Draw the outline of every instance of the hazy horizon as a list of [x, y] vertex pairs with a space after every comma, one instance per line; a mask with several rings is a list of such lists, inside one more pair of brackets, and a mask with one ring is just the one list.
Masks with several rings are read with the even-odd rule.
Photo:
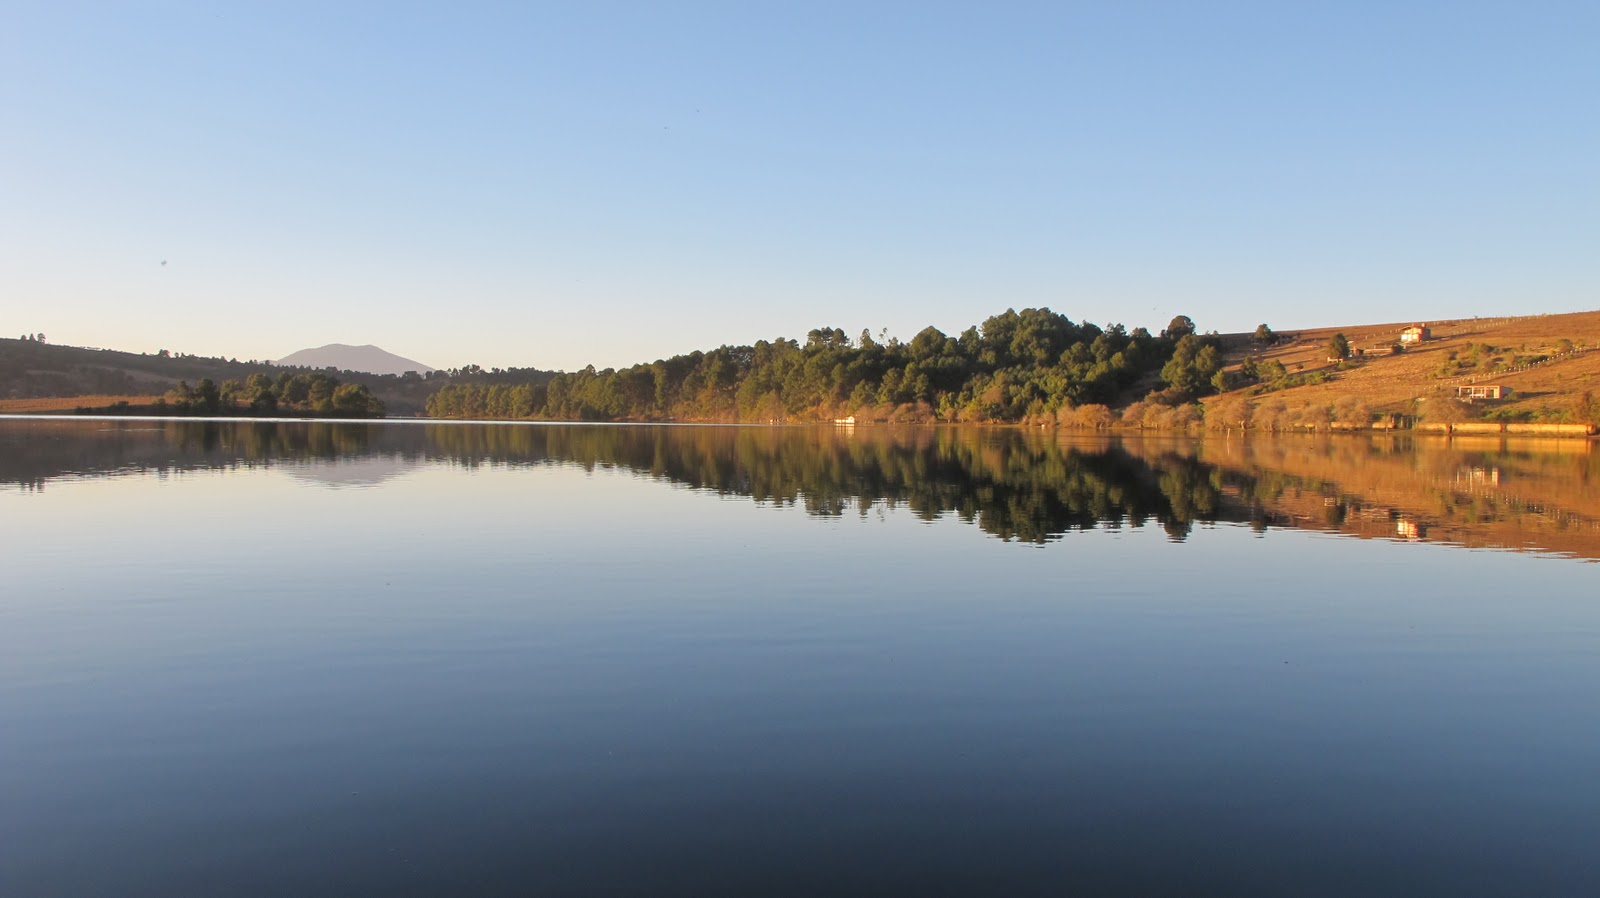
[[1600, 77], [1587, 37], [1600, 25], [1600, 7], [1559, 3], [1434, 8], [1351, 5], [1311, 10], [1235, 2], [1202, 8], [1145, 5], [1079, 10], [1021, 3], [981, 12], [904, 5], [600, 10], [288, 5], [256, 10], [188, 5], [152, 9], [31, 6], [14, 11], [0, 63], [7, 207], [0, 219], [1, 326], [76, 345], [263, 359], [327, 343], [367, 344], [443, 367], [609, 368], [828, 327], [909, 337], [928, 324], [953, 333], [1006, 309], [1047, 306], [1076, 320], [1160, 329], [1176, 313], [1218, 332], [1597, 309], [1600, 124], [1587, 111]]

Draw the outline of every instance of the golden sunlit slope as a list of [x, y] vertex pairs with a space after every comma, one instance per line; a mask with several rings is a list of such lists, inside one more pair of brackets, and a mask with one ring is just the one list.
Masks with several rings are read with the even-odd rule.
[[[1246, 334], [1224, 335], [1228, 367], [1234, 371], [1248, 358], [1281, 361], [1292, 375], [1325, 372], [1332, 376], [1328, 382], [1265, 392], [1260, 396], [1280, 397], [1289, 404], [1332, 403], [1345, 396], [1358, 396], [1377, 412], [1408, 412], [1413, 399], [1455, 395], [1457, 384], [1502, 384], [1514, 390], [1513, 398], [1494, 406], [1523, 410], [1563, 408], [1584, 391], [1600, 392], [1600, 311], [1565, 314], [1398, 323], [1307, 329], [1281, 335], [1278, 343], [1264, 347]], [[1399, 340], [1402, 328], [1419, 324], [1428, 325], [1433, 338], [1393, 356], [1386, 351]], [[1363, 351], [1342, 369], [1328, 360], [1328, 342], [1335, 333], [1344, 333], [1353, 351]], [[1226, 398], [1254, 396], [1253, 387], [1222, 394]]]
[[123, 403], [132, 406], [150, 406], [161, 397], [148, 395], [83, 395], [71, 397], [27, 398], [21, 399], [0, 399], [0, 414], [20, 414], [71, 411], [79, 409], [104, 409]]

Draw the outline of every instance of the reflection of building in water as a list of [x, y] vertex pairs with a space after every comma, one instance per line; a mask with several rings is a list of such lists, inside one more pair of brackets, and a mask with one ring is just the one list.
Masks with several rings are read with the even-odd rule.
[[1427, 534], [1427, 526], [1412, 516], [1402, 516], [1396, 520], [1395, 525], [1397, 534], [1403, 539], [1410, 541], [1420, 540], [1425, 538]]
[[1455, 478], [1456, 483], [1465, 483], [1477, 485], [1499, 485], [1501, 481], [1501, 469], [1497, 466], [1492, 467], [1474, 466], [1473, 467], [1458, 469]]

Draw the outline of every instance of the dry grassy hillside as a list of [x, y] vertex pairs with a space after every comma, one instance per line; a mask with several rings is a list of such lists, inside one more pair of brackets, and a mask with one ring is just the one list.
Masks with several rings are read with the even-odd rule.
[[84, 395], [65, 398], [0, 399], [0, 413], [19, 414], [70, 411], [78, 409], [102, 409], [122, 403], [132, 406], [149, 406], [161, 397], [144, 395]]
[[[94, 349], [0, 337], [0, 413], [67, 411], [107, 406], [125, 400], [134, 406], [147, 405], [183, 381], [193, 384], [207, 378], [220, 385], [229, 380], [245, 381], [253, 374], [265, 374], [274, 379], [309, 369], [272, 366], [264, 362], [174, 354], [162, 350], [154, 354]], [[439, 381], [355, 372], [337, 372], [338, 380], [364, 385], [387, 404], [392, 415], [420, 412], [427, 396], [439, 386]]]
[[[1331, 374], [1329, 382], [1258, 393], [1247, 387], [1207, 401], [1239, 397], [1280, 397], [1290, 405], [1335, 403], [1344, 396], [1358, 396], [1375, 412], [1412, 412], [1418, 407], [1414, 400], [1454, 396], [1460, 383], [1502, 384], [1513, 389], [1512, 399], [1479, 405], [1533, 412], [1568, 408], [1574, 397], [1588, 390], [1600, 395], [1600, 311], [1568, 314], [1398, 323], [1310, 329], [1280, 335], [1280, 342], [1264, 347], [1246, 334], [1224, 335], [1229, 368], [1236, 371], [1247, 358], [1281, 361], [1292, 375], [1322, 371]], [[1432, 330], [1432, 339], [1394, 355], [1386, 354], [1404, 327], [1423, 323]], [[1335, 333], [1344, 333], [1352, 349], [1363, 351], [1342, 368], [1328, 359], [1328, 342]]]

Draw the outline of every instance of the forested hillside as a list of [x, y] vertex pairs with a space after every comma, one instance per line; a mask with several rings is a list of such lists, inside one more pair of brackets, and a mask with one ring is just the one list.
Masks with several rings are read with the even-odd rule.
[[1178, 315], [1159, 336], [1144, 329], [1077, 323], [1046, 308], [1005, 311], [952, 337], [930, 326], [907, 342], [862, 333], [854, 340], [837, 327], [810, 330], [804, 343], [788, 338], [698, 352], [618, 370], [586, 370], [558, 375], [543, 383], [450, 383], [427, 400], [429, 416], [447, 418], [541, 418], [554, 420], [721, 421], [767, 422], [826, 420], [854, 415], [858, 420], [931, 421], [1019, 421], [1054, 416], [1064, 407], [1114, 403], [1129, 393], [1177, 405], [1211, 391], [1222, 360], [1217, 340], [1198, 335], [1190, 318]]
[[[206, 379], [219, 386], [234, 380], [243, 385], [259, 374], [276, 384], [287, 375], [328, 375], [328, 370], [273, 365], [263, 361], [209, 357], [159, 350], [153, 354], [53, 345], [32, 334], [20, 339], [0, 339], [0, 400], [101, 395], [159, 397], [186, 384], [197, 385]], [[428, 397], [445, 384], [546, 383], [556, 373], [534, 369], [485, 370], [473, 364], [462, 368], [401, 375], [381, 375], [351, 371], [334, 372], [342, 384], [362, 386], [393, 415], [420, 414]], [[240, 399], [247, 405], [260, 395], [260, 390]], [[295, 410], [294, 399], [283, 410]]]

